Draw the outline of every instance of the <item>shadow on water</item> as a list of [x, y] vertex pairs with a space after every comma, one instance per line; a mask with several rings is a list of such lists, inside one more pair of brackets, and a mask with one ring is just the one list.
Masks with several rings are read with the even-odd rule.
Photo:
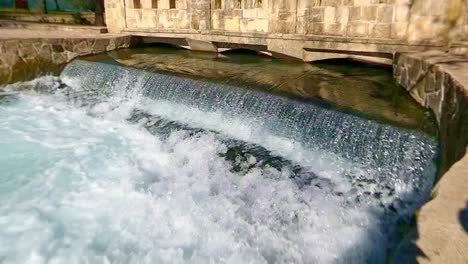
[[[395, 252], [395, 254], [389, 259], [388, 263], [398, 263], [408, 264], [419, 263], [418, 259], [425, 259], [431, 262], [431, 260], [422, 249], [418, 246], [417, 242], [420, 238], [419, 230], [416, 219], [418, 217], [415, 217], [412, 222], [411, 227], [405, 238]], [[468, 236], [468, 201], [466, 201], [466, 206], [460, 209], [458, 215], [458, 220], [460, 225]]]
[[417, 225], [417, 220], [414, 216], [413, 219], [405, 238], [400, 244], [400, 245], [395, 251], [393, 256], [388, 259], [388, 263], [403, 264], [409, 264], [418, 263], [418, 258], [422, 258], [429, 259], [422, 249], [417, 245], [417, 241], [420, 237]]
[[468, 233], [468, 202], [467, 200], [465, 208], [460, 210], [459, 215], [459, 219], [460, 223], [464, 230], [464, 231]]

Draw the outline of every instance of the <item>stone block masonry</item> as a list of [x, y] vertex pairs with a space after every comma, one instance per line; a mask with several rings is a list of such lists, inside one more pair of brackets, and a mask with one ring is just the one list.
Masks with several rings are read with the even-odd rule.
[[284, 55], [306, 61], [313, 61], [332, 58], [355, 58], [391, 64], [393, 56], [396, 52], [424, 51], [429, 49], [452, 50], [462, 53], [467, 51], [468, 25], [468, 0], [281, 0], [120, 0], [106, 0], [106, 16], [109, 32], [123, 32], [136, 36], [182, 39], [193, 39], [207, 42], [220, 48], [233, 44], [240, 45], [264, 45], [264, 51], [273, 54]]
[[191, 31], [205, 34], [212, 31], [240, 33], [295, 34], [293, 35], [350, 38], [361, 38], [373, 40], [399, 40], [406, 43], [421, 44], [425, 43], [444, 44], [454, 39], [459, 40], [468, 38], [468, 0], [462, 0], [310, 0], [154, 0], [105, 0], [107, 24], [111, 32], [117, 32], [135, 29], [143, 29], [147, 32], [157, 32], [163, 30], [169, 30], [183, 32]]
[[436, 117], [439, 126], [442, 148], [441, 167], [441, 171], [444, 172], [454, 163], [465, 155], [468, 139], [468, 56], [458, 55], [451, 55], [438, 51], [429, 51], [418, 53], [405, 53], [397, 55], [394, 64], [394, 77], [397, 82], [408, 90], [412, 97], [422, 105], [432, 110]]
[[1, 30], [2, 36], [0, 39], [0, 85], [17, 81], [33, 78], [38, 74], [56, 69], [77, 57], [87, 55], [100, 53], [121, 48], [130, 47], [131, 36], [107, 34], [77, 34], [62, 32], [57, 32], [53, 33], [24, 30]]
[[468, 181], [468, 159], [467, 153], [468, 132], [468, 55], [452, 55], [438, 51], [428, 51], [426, 52], [397, 54], [394, 64], [394, 76], [397, 82], [407, 89], [412, 96], [422, 105], [432, 110], [436, 117], [439, 125], [441, 148], [441, 172], [443, 176], [433, 190], [433, 199], [420, 209], [417, 215], [416, 225], [404, 240], [394, 255], [393, 263], [468, 263], [468, 237], [460, 217], [462, 213], [468, 211], [468, 194], [466, 188]]

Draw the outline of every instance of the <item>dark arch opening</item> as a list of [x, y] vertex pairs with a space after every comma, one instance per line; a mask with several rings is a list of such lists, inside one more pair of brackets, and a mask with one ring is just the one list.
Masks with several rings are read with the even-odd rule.
[[242, 48], [235, 48], [231, 49], [221, 52], [223, 54], [246, 54], [255, 55], [262, 54], [257, 51], [252, 49]]
[[256, 63], [260, 62], [261, 61], [265, 62], [265, 60], [273, 60], [275, 59], [271, 56], [267, 55], [258, 50], [245, 48], [235, 48], [220, 52], [225, 57], [223, 58], [228, 59], [237, 63], [245, 64]]
[[392, 65], [388, 65], [386, 64], [368, 61], [352, 58], [337, 58], [333, 59], [326, 59], [312, 62], [310, 63], [319, 66], [327, 67], [328, 66], [332, 67], [336, 70], [341, 71], [344, 73], [348, 73], [350, 74], [358, 72], [362, 72], [362, 74], [368, 74], [368, 71], [377, 70], [381, 70], [392, 71]]

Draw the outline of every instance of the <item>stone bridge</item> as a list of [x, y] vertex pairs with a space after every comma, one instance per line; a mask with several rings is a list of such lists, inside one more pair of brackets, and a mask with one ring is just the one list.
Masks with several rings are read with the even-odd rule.
[[274, 0], [105, 0], [107, 27], [112, 32], [123, 32], [136, 36], [141, 36], [144, 43], [159, 42], [183, 46], [195, 50], [221, 52], [227, 49], [245, 48], [280, 57], [289, 57], [310, 61], [332, 58], [356, 58], [387, 63], [391, 63], [396, 52], [419, 51], [430, 49], [466, 51], [461, 44], [468, 39], [468, 0]]

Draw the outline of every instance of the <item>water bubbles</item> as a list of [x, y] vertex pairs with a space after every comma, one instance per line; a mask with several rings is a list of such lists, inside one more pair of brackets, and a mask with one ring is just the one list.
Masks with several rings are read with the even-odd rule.
[[[84, 67], [78, 62], [71, 65], [61, 77], [70, 87], [54, 94], [37, 96], [22, 95], [17, 103], [5, 107], [0, 104], [0, 138], [10, 139], [0, 142], [4, 170], [8, 172], [2, 183], [0, 214], [0, 259], [13, 262], [26, 262], [28, 258], [64, 260], [71, 262], [203, 262], [306, 263], [312, 260], [323, 263], [345, 260], [352, 262], [380, 262], [384, 261], [388, 233], [395, 218], [410, 214], [426, 191], [427, 160], [432, 143], [413, 145], [426, 139], [420, 135], [351, 116], [274, 97], [227, 87], [162, 75], [154, 76], [131, 70], [120, 71], [117, 66]], [[66, 75], [93, 76], [76, 81]], [[37, 216], [37, 210], [47, 212], [47, 218]], [[142, 93], [151, 94], [153, 99], [141, 97]]]

